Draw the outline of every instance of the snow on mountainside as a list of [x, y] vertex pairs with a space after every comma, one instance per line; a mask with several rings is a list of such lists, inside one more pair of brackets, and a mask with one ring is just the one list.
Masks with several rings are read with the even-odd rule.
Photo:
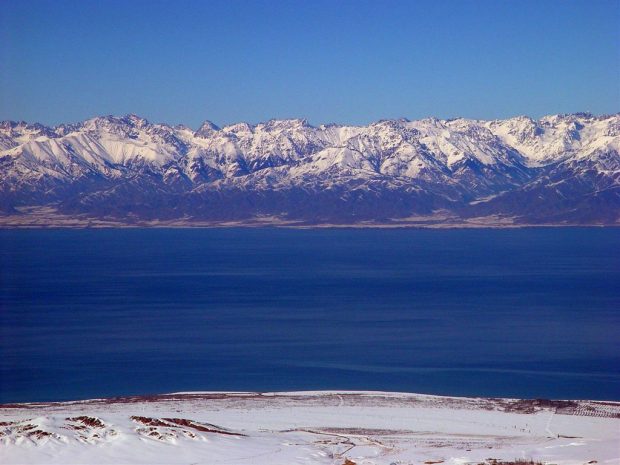
[[323, 125], [315, 127], [300, 119], [273, 120], [255, 125], [240, 123], [220, 128], [207, 120], [196, 132], [187, 127], [156, 124], [134, 115], [98, 117], [80, 123], [53, 127], [9, 121], [0, 123], [0, 208], [3, 224], [19, 224], [33, 208], [50, 208], [60, 215], [133, 223], [146, 220], [227, 221], [249, 222], [259, 217], [271, 217], [286, 222], [355, 224], [361, 222], [392, 223], [423, 215], [430, 223], [485, 218], [516, 224], [617, 224], [620, 217], [620, 114], [603, 116], [575, 114], [550, 116], [538, 120], [522, 117], [493, 121], [460, 119], [386, 120], [364, 126]]

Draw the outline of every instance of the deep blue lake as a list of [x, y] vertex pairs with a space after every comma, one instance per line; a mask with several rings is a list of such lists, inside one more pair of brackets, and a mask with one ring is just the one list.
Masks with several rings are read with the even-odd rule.
[[195, 390], [246, 390], [259, 391], [337, 389], [402, 391], [454, 395], [610, 399], [620, 400], [620, 229], [553, 228], [510, 230], [406, 230], [163, 229], [77, 230], [0, 230], [0, 402], [58, 400]]

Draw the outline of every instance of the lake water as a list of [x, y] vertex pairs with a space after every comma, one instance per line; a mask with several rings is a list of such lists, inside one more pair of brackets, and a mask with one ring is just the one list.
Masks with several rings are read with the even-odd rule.
[[620, 229], [559, 228], [508, 230], [355, 230], [208, 229], [43, 230], [0, 231], [0, 402], [59, 400], [196, 390], [248, 390], [257, 391], [333, 389], [402, 391], [454, 395], [565, 398], [620, 399]]

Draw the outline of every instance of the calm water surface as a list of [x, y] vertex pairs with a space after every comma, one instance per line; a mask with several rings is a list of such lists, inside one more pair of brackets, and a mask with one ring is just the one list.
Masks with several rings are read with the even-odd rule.
[[620, 400], [620, 229], [568, 229], [504, 230], [355, 230], [201, 229], [47, 230], [0, 231], [0, 402], [58, 400], [193, 390], [259, 390], [369, 389], [457, 395], [613, 399]]

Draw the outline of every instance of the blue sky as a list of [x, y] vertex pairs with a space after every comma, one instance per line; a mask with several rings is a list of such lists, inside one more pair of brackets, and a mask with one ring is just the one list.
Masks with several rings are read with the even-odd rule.
[[488, 119], [524, 114], [536, 117], [546, 114], [590, 111], [596, 114], [620, 112], [620, 1], [501, 0], [417, 1], [234, 1], [62, 1], [1, 0], [0, 7], [0, 119], [20, 119], [52, 124], [82, 120], [96, 115], [136, 113], [154, 121], [197, 126], [207, 118], [220, 125], [240, 121], [257, 122], [274, 118], [303, 117], [315, 124], [330, 122], [364, 124], [384, 118], [465, 117]]

